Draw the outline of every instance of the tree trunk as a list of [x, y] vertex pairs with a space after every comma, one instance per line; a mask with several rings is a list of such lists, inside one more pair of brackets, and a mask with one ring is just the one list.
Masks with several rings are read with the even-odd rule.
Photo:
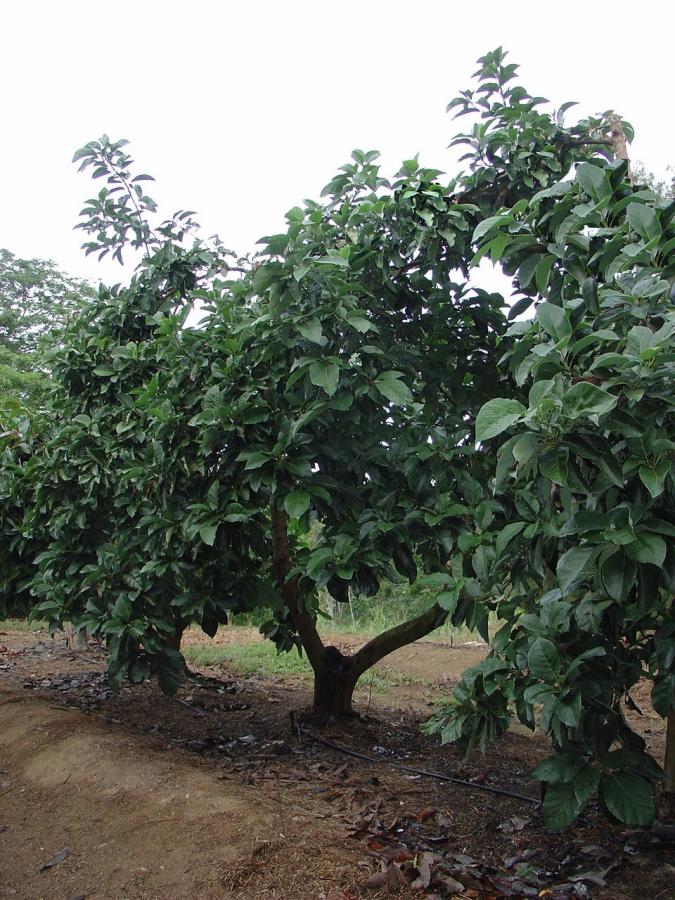
[[284, 508], [274, 503], [271, 518], [273, 568], [276, 582], [295, 625], [300, 641], [314, 672], [314, 689], [313, 712], [322, 717], [331, 718], [353, 715], [352, 702], [353, 691], [361, 675], [388, 654], [426, 635], [445, 621], [448, 613], [436, 604], [416, 618], [387, 630], [370, 641], [352, 656], [345, 656], [335, 647], [324, 645], [316, 628], [314, 616], [306, 610], [299, 594], [297, 581], [288, 577], [292, 568], [288, 540], [288, 521]]
[[79, 652], [88, 649], [87, 633], [85, 628], [76, 631], [73, 625], [68, 622], [63, 625], [66, 644], [71, 651]]
[[172, 650], [180, 651], [180, 648], [185, 627], [182, 623], [176, 625], [176, 629], [173, 635], [166, 638], [166, 643]]
[[314, 672], [313, 712], [323, 718], [343, 718], [353, 715], [352, 700], [355, 687], [358, 677], [352, 666], [352, 657], [343, 656], [336, 647], [327, 647], [324, 654], [325, 664]]

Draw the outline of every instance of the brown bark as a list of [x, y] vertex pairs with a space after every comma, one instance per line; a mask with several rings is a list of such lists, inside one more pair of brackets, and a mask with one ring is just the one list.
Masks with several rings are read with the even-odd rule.
[[353, 657], [343, 655], [337, 648], [330, 646], [324, 649], [322, 667], [319, 671], [315, 670], [313, 704], [313, 711], [319, 715], [331, 718], [341, 718], [353, 715], [352, 702], [353, 694], [359, 675], [353, 665]]
[[359, 675], [390, 653], [423, 637], [442, 624], [447, 617], [447, 612], [435, 603], [431, 608], [421, 615], [413, 619], [387, 630], [374, 638], [361, 648], [353, 657], [354, 665]]
[[624, 160], [627, 164], [627, 173], [628, 179], [632, 181], [630, 161], [627, 146], [627, 140], [621, 119], [618, 115], [613, 114], [610, 119], [610, 131], [609, 133], [614, 152], [614, 156], [618, 159]]

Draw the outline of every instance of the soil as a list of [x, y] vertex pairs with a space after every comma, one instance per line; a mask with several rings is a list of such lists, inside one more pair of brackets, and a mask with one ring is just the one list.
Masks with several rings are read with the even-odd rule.
[[[105, 684], [105, 653], [94, 644], [82, 653], [69, 652], [61, 638], [26, 632], [0, 632], [0, 899], [168, 900], [226, 898], [287, 898], [337, 900], [366, 897], [595, 897], [610, 900], [674, 898], [675, 855], [671, 831], [659, 836], [610, 823], [596, 806], [590, 806], [573, 829], [550, 835], [543, 828], [530, 771], [550, 750], [541, 736], [511, 731], [485, 755], [463, 760], [457, 751], [421, 734], [418, 726], [432, 704], [486, 649], [420, 642], [388, 658], [386, 666], [415, 680], [384, 691], [359, 693], [360, 719], [321, 727], [301, 715], [311, 696], [307, 678], [243, 676], [223, 667], [202, 668], [172, 699], [162, 696], [154, 684], [127, 685], [113, 695]], [[662, 759], [664, 735], [661, 720], [649, 710], [647, 687], [640, 686], [633, 699], [646, 713], [630, 712], [657, 759]], [[238, 629], [223, 629], [218, 641], [255, 639]], [[356, 638], [341, 636], [333, 641], [344, 650], [354, 646]], [[534, 801], [488, 792], [485, 788], [503, 789]], [[409, 769], [440, 772], [443, 778], [427, 778]]]

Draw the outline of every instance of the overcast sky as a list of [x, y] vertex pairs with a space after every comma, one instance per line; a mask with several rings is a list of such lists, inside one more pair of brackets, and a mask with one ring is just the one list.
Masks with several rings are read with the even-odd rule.
[[218, 232], [228, 246], [239, 252], [249, 251], [258, 237], [282, 229], [284, 212], [306, 197], [315, 197], [355, 147], [381, 149], [386, 175], [394, 172], [401, 160], [419, 152], [421, 162], [451, 172], [453, 160], [446, 148], [456, 126], [444, 111], [447, 101], [469, 85], [476, 58], [501, 43], [520, 66], [526, 88], [555, 102], [581, 100], [581, 115], [613, 108], [635, 125], [637, 137], [630, 154], [661, 174], [675, 158], [672, 99], [675, 16], [669, 3], [644, 0], [640, 3], [544, 2], [452, 2], [448, 0], [276, 0], [181, 0], [117, 0], [109, 4], [76, 0], [0, 0], [0, 82], [2, 86], [0, 245], [23, 257], [52, 258], [68, 272], [99, 281], [120, 273], [81, 255], [82, 234], [72, 230], [83, 200], [92, 195], [92, 183], [70, 163], [74, 149], [104, 133], [129, 139], [138, 167], [159, 180], [152, 192], [167, 214], [179, 208], [195, 209], [207, 234]]

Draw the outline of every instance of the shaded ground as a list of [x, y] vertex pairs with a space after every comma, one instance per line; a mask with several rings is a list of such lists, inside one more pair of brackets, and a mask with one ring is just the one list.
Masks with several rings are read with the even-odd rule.
[[[415, 775], [399, 766], [430, 770], [536, 797], [528, 772], [549, 751], [544, 741], [513, 732], [488, 754], [468, 761], [418, 734], [420, 712], [484, 651], [423, 643], [406, 648], [387, 661], [390, 670], [407, 674], [412, 682], [360, 694], [361, 709], [369, 708], [365, 721], [313, 731], [288, 714], [307, 705], [309, 684], [302, 676], [260, 677], [214, 668], [191, 680], [173, 701], [160, 695], [154, 685], [130, 686], [111, 696], [103, 676], [103, 653], [96, 647], [76, 656], [44, 634], [0, 633], [0, 898], [92, 898], [172, 900], [182, 898], [381, 898], [392, 892], [404, 897], [545, 897], [672, 898], [673, 844], [610, 824], [594, 809], [563, 835], [546, 835], [534, 803]], [[662, 739], [660, 720], [645, 717], [640, 726], [658, 756]], [[370, 758], [355, 758], [316, 741], [316, 737]], [[217, 640], [255, 639], [227, 629]], [[67, 847], [65, 858], [44, 871], [39, 869]], [[356, 641], [351, 637], [333, 641], [344, 648]]]

